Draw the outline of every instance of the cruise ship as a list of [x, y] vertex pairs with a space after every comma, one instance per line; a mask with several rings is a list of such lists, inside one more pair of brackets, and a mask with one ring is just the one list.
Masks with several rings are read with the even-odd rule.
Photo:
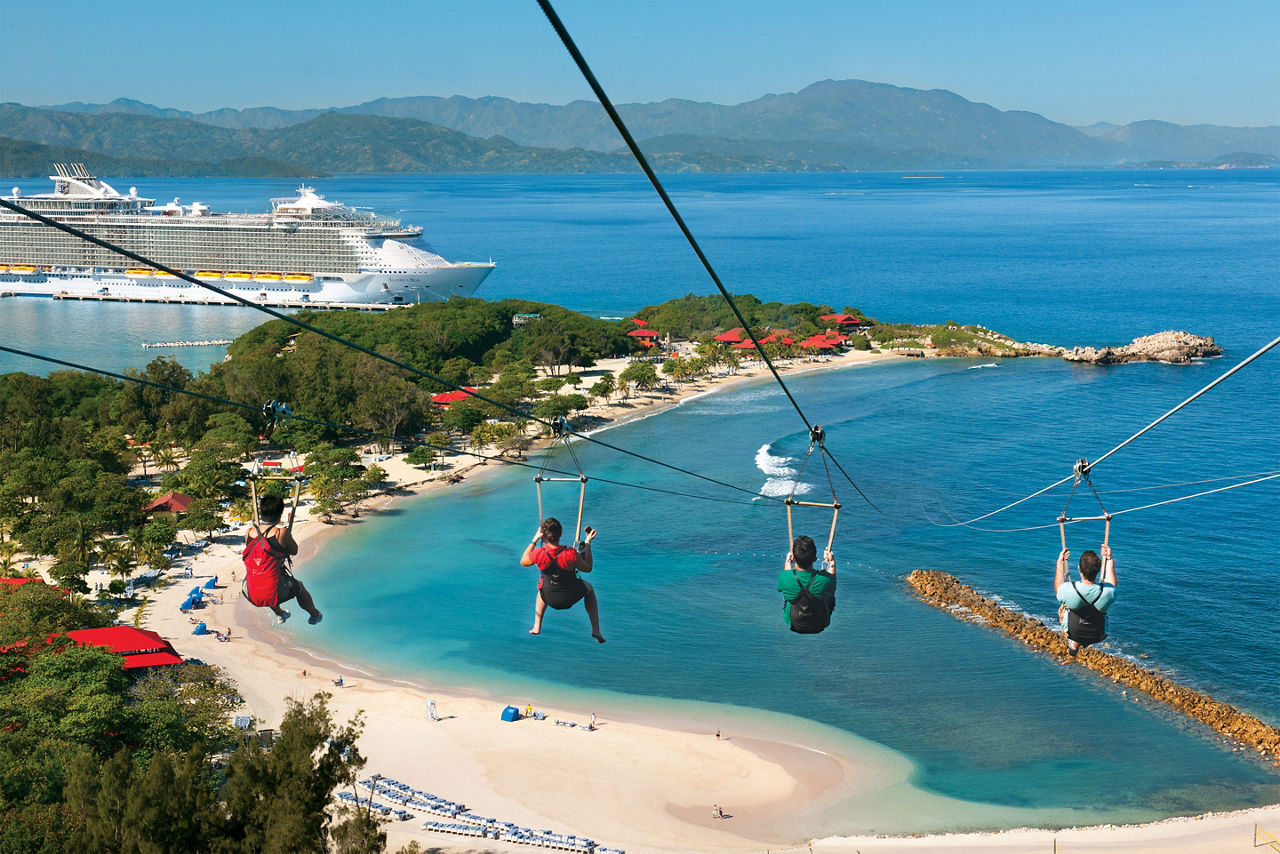
[[[472, 295], [495, 267], [493, 262], [450, 262], [413, 241], [422, 235], [421, 229], [325, 199], [310, 187], [300, 187], [296, 197], [272, 199], [270, 213], [214, 213], [204, 204], [179, 205], [179, 199], [160, 205], [131, 188], [126, 196], [88, 172], [83, 164], [55, 164], [54, 192], [27, 196], [14, 187], [9, 201], [255, 303], [278, 306], [416, 303]], [[175, 302], [232, 303], [225, 297], [170, 274], [149, 267], [5, 208], [0, 210], [0, 294]]]

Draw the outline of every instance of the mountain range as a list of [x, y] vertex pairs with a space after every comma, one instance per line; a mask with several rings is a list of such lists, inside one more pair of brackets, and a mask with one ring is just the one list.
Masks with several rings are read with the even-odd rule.
[[[1280, 155], [1280, 126], [1237, 128], [1207, 125], [1183, 126], [1157, 121], [1075, 128], [1026, 111], [1003, 111], [944, 90], [919, 90], [857, 80], [829, 81], [731, 106], [675, 99], [655, 103], [619, 105], [619, 111], [659, 171], [811, 171], [1006, 168], [1114, 167], [1147, 164], [1275, 166]], [[324, 172], [615, 172], [636, 169], [600, 105], [583, 100], [560, 106], [503, 99], [425, 96], [377, 100], [324, 110], [288, 110], [270, 107], [191, 113], [120, 98], [108, 104], [71, 103], [45, 107], [0, 106], [0, 172], [18, 177], [23, 162], [36, 154], [29, 145], [54, 146], [110, 158], [150, 161], [156, 169], [228, 168], [227, 163], [311, 174]], [[45, 160], [33, 174], [48, 174]], [[15, 155], [18, 141], [29, 146]]]

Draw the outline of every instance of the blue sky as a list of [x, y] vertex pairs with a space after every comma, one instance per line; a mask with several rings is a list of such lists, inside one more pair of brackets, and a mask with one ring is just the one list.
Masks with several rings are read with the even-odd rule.
[[[1280, 124], [1280, 0], [1071, 0], [630, 0], [558, 0], [555, 6], [615, 102], [654, 101], [675, 97], [729, 104], [798, 89], [818, 80], [855, 78], [925, 89], [943, 88], [1002, 109], [1030, 110], [1070, 125], [1147, 119], [1246, 126]], [[0, 70], [0, 99], [32, 105], [128, 98], [197, 112], [220, 107], [279, 106], [288, 108], [342, 106], [382, 97], [421, 95], [495, 96], [557, 104], [591, 96], [533, 0], [216, 0], [0, 0], [0, 34], [6, 55]]]

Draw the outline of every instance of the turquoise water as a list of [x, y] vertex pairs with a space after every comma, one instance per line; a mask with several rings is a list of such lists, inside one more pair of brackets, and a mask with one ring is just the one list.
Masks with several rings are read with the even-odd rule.
[[[967, 359], [901, 363], [796, 377], [788, 382], [811, 419], [827, 426], [829, 446], [884, 514], [836, 483], [844, 509], [836, 545], [843, 580], [833, 627], [817, 639], [786, 633], [772, 579], [786, 547], [785, 515], [776, 504], [704, 502], [592, 483], [586, 519], [601, 530], [595, 575], [608, 645], [592, 644], [582, 611], [550, 614], [543, 637], [526, 636], [535, 579], [515, 561], [537, 518], [530, 471], [516, 468], [436, 498], [408, 501], [348, 532], [302, 571], [327, 612], [325, 624], [295, 634], [336, 657], [404, 677], [430, 675], [513, 699], [563, 697], [602, 708], [678, 708], [703, 721], [730, 714], [785, 737], [803, 725], [868, 738], [905, 757], [921, 790], [990, 805], [978, 821], [985, 826], [1061, 821], [1128, 820], [1276, 802], [1280, 781], [1275, 771], [1238, 756], [1201, 728], [914, 600], [900, 579], [916, 566], [946, 570], [1030, 613], [1050, 617], [1057, 530], [999, 532], [1053, 522], [1067, 499], [1062, 489], [971, 528], [938, 526], [991, 510], [1063, 477], [1076, 457], [1097, 457], [1275, 336], [1280, 310], [1280, 191], [1267, 173], [970, 173], [922, 183], [887, 175], [681, 176], [669, 182], [678, 203], [731, 289], [767, 298], [852, 305], [885, 319], [978, 322], [1018, 337], [1067, 344], [1110, 344], [1171, 327], [1216, 336], [1227, 355], [1197, 365], [1084, 368], [1048, 360], [1007, 361], [983, 370]], [[399, 177], [326, 180], [320, 191], [419, 223], [445, 256], [499, 261], [482, 295], [539, 298], [606, 315], [709, 288], [649, 192], [633, 177]], [[1112, 534], [1122, 590], [1109, 625], [1116, 647], [1274, 723], [1280, 722], [1279, 536], [1270, 515], [1280, 493], [1274, 482], [1115, 518]], [[1094, 481], [1112, 511], [1225, 485], [1188, 483], [1280, 468], [1280, 354], [1273, 352], [1097, 468]], [[707, 397], [609, 433], [609, 442], [775, 495], [807, 445], [801, 423], [773, 385], [760, 383]], [[579, 450], [590, 475], [736, 500], [746, 498], [589, 445]], [[271, 182], [208, 182], [167, 190], [221, 207], [254, 208], [292, 188]], [[870, 826], [864, 804], [833, 810], [832, 832]], [[1100, 525], [1071, 528], [1072, 550], [1097, 546]], [[973, 824], [955, 805], [932, 815], [937, 828]], [[59, 345], [74, 353], [103, 336], [87, 326]], [[22, 339], [6, 301], [0, 302], [0, 337]], [[569, 517], [576, 496], [553, 497], [552, 511]], [[1073, 514], [1097, 512], [1087, 493], [1073, 500]], [[821, 529], [826, 519], [806, 518], [801, 529]], [[808, 470], [812, 496], [826, 487]]]

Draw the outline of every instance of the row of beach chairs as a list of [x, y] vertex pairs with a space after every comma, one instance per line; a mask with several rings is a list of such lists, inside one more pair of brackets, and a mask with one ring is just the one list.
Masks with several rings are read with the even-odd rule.
[[[548, 829], [536, 830], [468, 812], [466, 805], [448, 800], [393, 779], [384, 777], [371, 777], [360, 781], [360, 786], [368, 790], [374, 795], [405, 806], [457, 819], [454, 823], [428, 819], [421, 825], [425, 829], [469, 836], [521, 843], [545, 848], [590, 854], [625, 854], [623, 850], [598, 847], [593, 840], [571, 834], [560, 834]], [[339, 797], [346, 801], [354, 801], [364, 806], [368, 799], [357, 799], [349, 793], [340, 793]], [[407, 817], [408, 813], [388, 807], [381, 807], [398, 817]], [[373, 808], [378, 809], [381, 805], [374, 802]]]
[[564, 720], [557, 720], [552, 721], [557, 726], [562, 726], [570, 728], [578, 728], [590, 731], [594, 728], [589, 724], [578, 724], [575, 722]]
[[404, 821], [413, 819], [415, 815], [405, 810], [395, 809], [368, 798], [360, 798], [349, 792], [341, 792], [336, 796], [345, 803], [365, 807], [385, 817], [393, 817], [398, 820]]

